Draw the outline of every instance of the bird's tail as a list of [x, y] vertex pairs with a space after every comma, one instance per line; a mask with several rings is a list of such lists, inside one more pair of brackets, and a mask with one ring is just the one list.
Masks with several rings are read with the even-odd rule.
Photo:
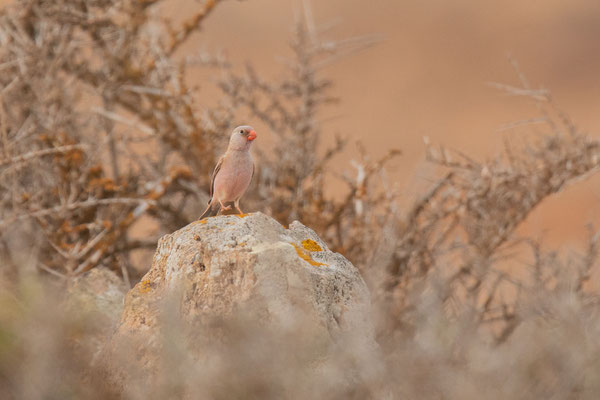
[[205, 218], [210, 217], [217, 215], [221, 208], [221, 205], [217, 202], [213, 202], [211, 201], [208, 205], [208, 206], [204, 212], [200, 217], [200, 220]]

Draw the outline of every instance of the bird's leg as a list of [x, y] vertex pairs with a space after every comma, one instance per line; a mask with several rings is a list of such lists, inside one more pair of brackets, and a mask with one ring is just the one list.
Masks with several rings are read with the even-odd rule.
[[231, 210], [229, 209], [231, 209], [231, 205], [225, 206], [222, 201], [223, 200], [219, 200], [219, 202], [221, 206], [221, 211]]
[[239, 199], [235, 200], [234, 204], [234, 208], [238, 211], [238, 214], [243, 214], [243, 213], [239, 205]]

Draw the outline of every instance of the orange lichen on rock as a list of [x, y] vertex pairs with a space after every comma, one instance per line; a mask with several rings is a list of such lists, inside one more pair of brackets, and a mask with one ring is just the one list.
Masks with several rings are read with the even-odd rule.
[[140, 285], [139, 291], [142, 293], [148, 293], [151, 289], [151, 283], [149, 280], [145, 280], [141, 282]]
[[294, 248], [295, 248], [298, 255], [298, 256], [306, 261], [310, 264], [314, 266], [327, 266], [327, 264], [321, 263], [314, 260], [312, 258], [309, 254], [304, 251], [304, 249], [298, 246], [294, 243], [291, 243]]
[[250, 213], [243, 213], [239, 214], [234, 214], [240, 218], [244, 218], [250, 215]]
[[307, 250], [311, 252], [316, 252], [323, 251], [323, 250], [319, 244], [313, 240], [310, 239], [306, 239], [302, 241], [302, 245], [305, 250]]

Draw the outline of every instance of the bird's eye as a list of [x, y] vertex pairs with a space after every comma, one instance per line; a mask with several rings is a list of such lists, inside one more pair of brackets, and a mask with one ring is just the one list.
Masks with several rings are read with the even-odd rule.
[[243, 136], [244, 135], [246, 134], [245, 130], [241, 130], [240, 132]]

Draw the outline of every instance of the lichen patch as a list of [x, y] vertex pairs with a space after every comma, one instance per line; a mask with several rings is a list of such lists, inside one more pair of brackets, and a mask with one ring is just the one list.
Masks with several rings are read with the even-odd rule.
[[327, 266], [327, 264], [321, 263], [314, 260], [312, 258], [304, 249], [298, 246], [294, 243], [291, 243], [292, 245], [295, 249], [299, 257], [308, 262], [310, 265], [318, 267], [319, 266]]
[[318, 252], [323, 251], [323, 250], [319, 244], [313, 240], [309, 239], [306, 239], [302, 241], [302, 245], [304, 249], [310, 252]]
[[150, 280], [142, 280], [144, 281], [140, 282], [140, 286], [139, 289], [140, 293], [147, 293], [151, 290], [152, 286]]

